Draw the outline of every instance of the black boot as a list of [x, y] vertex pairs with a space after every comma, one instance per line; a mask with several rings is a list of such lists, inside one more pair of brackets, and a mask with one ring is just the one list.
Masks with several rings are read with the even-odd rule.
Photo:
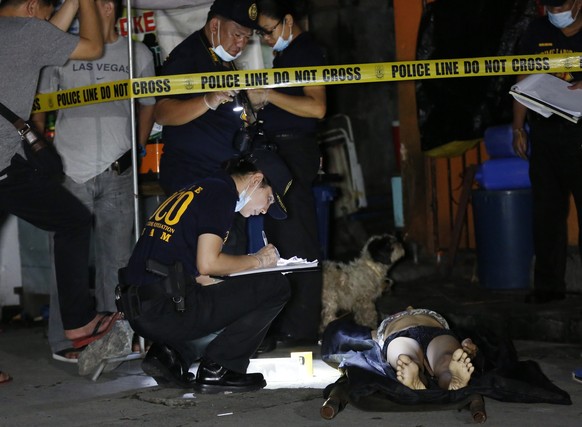
[[162, 344], [153, 343], [147, 353], [142, 363], [142, 368], [145, 373], [153, 377], [159, 385], [163, 387], [192, 388], [195, 383], [194, 374], [188, 372], [188, 368], [185, 367], [176, 351]]
[[228, 369], [208, 360], [202, 359], [196, 375], [196, 381], [195, 390], [204, 393], [218, 393], [226, 391], [235, 392], [256, 391], [266, 386], [266, 382], [262, 374], [258, 373], [252, 373], [248, 374], [236, 372]]

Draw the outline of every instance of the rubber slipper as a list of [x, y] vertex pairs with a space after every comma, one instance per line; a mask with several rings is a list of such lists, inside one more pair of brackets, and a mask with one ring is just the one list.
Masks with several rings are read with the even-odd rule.
[[577, 382], [582, 383], [582, 368], [577, 368], [572, 372], [572, 376], [573, 380]]
[[[72, 340], [71, 340], [73, 348], [78, 349], [87, 345], [99, 339], [109, 332], [114, 325], [116, 321], [120, 318], [120, 313], [115, 313], [103, 316], [97, 323], [93, 331], [90, 335]], [[100, 330], [104, 323], [107, 319], [111, 319], [110, 320], [105, 329], [101, 331]]]
[[52, 358], [55, 360], [67, 363], [78, 364], [78, 358], [80, 353], [87, 347], [85, 346], [78, 348], [67, 348], [59, 351], [52, 354]]
[[10, 382], [14, 379], [9, 375], [2, 371], [0, 371], [0, 375], [1, 373], [3, 378], [0, 378], [0, 385], [9, 383]]

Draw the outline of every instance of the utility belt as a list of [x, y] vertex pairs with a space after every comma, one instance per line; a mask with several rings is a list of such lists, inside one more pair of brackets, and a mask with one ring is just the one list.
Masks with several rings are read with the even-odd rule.
[[129, 150], [126, 152], [109, 166], [107, 170], [116, 172], [119, 176], [124, 172], [131, 166], [132, 162], [132, 150]]
[[127, 284], [124, 277], [126, 268], [120, 269], [119, 274], [120, 284], [116, 286], [115, 295], [116, 303], [118, 311], [122, 312], [126, 320], [135, 320], [140, 317], [142, 313], [146, 308], [149, 301], [165, 298], [169, 298], [173, 301], [175, 310], [181, 313], [185, 311], [186, 286], [189, 281], [189, 277], [186, 273], [181, 262], [169, 266], [160, 263], [154, 260], [148, 260], [146, 264], [146, 270], [160, 277], [159, 281], [152, 284], [139, 286]]

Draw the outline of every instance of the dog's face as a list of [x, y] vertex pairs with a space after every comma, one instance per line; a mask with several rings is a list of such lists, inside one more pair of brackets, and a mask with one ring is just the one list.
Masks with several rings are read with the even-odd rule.
[[391, 265], [404, 256], [405, 252], [402, 244], [397, 237], [386, 234], [384, 235], [374, 236], [369, 239], [363, 250], [374, 261], [386, 265]]

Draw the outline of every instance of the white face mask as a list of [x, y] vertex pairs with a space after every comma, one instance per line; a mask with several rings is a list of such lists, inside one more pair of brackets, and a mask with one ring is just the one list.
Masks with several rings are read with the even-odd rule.
[[235, 212], [239, 212], [251, 201], [252, 195], [258, 187], [259, 185], [258, 183], [253, 190], [248, 194], [247, 193], [248, 187], [242, 191], [239, 195], [239, 197], [235, 207]]
[[211, 35], [211, 41], [213, 46], [212, 49], [216, 55], [220, 57], [223, 61], [229, 62], [233, 61], [239, 57], [242, 53], [240, 50], [236, 56], [234, 56], [230, 54], [224, 49], [220, 43], [220, 20], [218, 23], [218, 45], [216, 48], [214, 45], [213, 32]]
[[275, 44], [272, 49], [277, 52], [281, 52], [286, 48], [288, 47], [293, 38], [292, 29], [291, 27], [289, 38], [285, 40], [286, 39], [283, 39], [284, 28], [281, 34], [278, 38]]
[[[562, 29], [567, 27], [574, 23], [577, 17], [579, 10], [573, 18], [572, 14], [572, 10], [562, 12], [556, 13], [547, 12], [548, 19], [552, 25], [558, 28]], [[574, 8], [576, 2], [574, 2], [572, 8]]]

